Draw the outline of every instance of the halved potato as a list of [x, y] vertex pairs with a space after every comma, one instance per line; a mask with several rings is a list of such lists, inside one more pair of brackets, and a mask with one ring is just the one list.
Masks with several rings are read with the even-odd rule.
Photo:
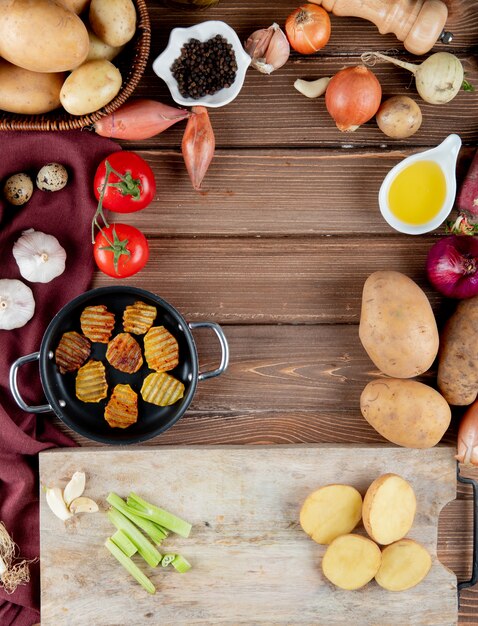
[[412, 526], [416, 510], [416, 498], [412, 487], [406, 480], [395, 474], [389, 473], [381, 476], [374, 481], [367, 490], [363, 503], [362, 516], [365, 528], [370, 537], [379, 544], [388, 545], [403, 538], [408, 532]]
[[348, 534], [337, 537], [328, 547], [322, 561], [322, 569], [325, 577], [336, 586], [346, 590], [353, 590], [358, 589], [372, 580], [379, 570], [382, 558], [380, 548], [371, 540], [363, 536], [352, 534]]
[[391, 591], [401, 591], [406, 590], [415, 586], [425, 578], [430, 570], [432, 564], [432, 560], [428, 551], [419, 543], [411, 539], [402, 539], [384, 548], [382, 552], [382, 560], [380, 568], [375, 577], [376, 582], [385, 589]]
[[320, 488], [309, 495], [306, 499], [300, 511], [300, 523], [304, 531], [316, 542], [320, 544], [329, 544], [337, 537], [351, 532], [360, 521], [362, 513], [362, 498], [360, 493], [352, 486], [341, 484], [332, 484]]

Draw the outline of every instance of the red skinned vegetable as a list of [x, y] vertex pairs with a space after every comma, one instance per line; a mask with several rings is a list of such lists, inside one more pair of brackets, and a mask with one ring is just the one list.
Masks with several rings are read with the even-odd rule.
[[472, 222], [478, 222], [478, 150], [474, 156], [464, 180], [457, 195], [456, 206], [460, 212], [472, 218]]
[[459, 427], [457, 443], [457, 454], [455, 458], [460, 462], [466, 464], [478, 465], [478, 399], [466, 411], [462, 419]]
[[143, 233], [136, 228], [127, 224], [117, 223], [100, 230], [95, 237], [94, 254], [95, 261], [100, 270], [107, 275], [116, 278], [125, 278], [134, 275], [146, 265], [149, 257], [149, 248], [147, 240]]
[[426, 266], [429, 280], [438, 292], [450, 298], [466, 299], [478, 295], [478, 241], [475, 237], [466, 235], [451, 235], [436, 242], [429, 251]]
[[192, 108], [193, 115], [189, 118], [182, 141], [182, 152], [188, 173], [195, 190], [200, 190], [201, 184], [205, 176], [214, 155], [215, 145], [215, 137], [209, 117], [207, 109], [202, 106], [196, 106]]

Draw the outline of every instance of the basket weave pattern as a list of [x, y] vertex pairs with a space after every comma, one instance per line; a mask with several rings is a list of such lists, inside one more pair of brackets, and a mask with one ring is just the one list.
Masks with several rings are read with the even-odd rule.
[[[113, 112], [126, 102], [137, 86], [146, 68], [150, 51], [151, 35], [150, 22], [145, 0], [133, 0], [137, 10], [137, 30], [134, 38], [128, 45], [128, 51], [124, 51], [121, 55], [130, 54], [134, 55], [128, 66], [127, 72], [122, 71], [123, 79], [122, 87], [116, 97], [100, 110], [85, 116], [74, 116], [61, 109], [56, 110], [46, 114], [38, 115], [22, 115], [0, 111], [0, 131], [10, 130], [41, 131], [58, 131], [78, 129], [93, 125], [97, 120]], [[122, 64], [126, 66], [126, 62]]]

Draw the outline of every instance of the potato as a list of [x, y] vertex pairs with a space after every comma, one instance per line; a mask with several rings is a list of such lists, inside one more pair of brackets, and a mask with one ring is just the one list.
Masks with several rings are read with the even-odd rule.
[[89, 4], [90, 0], [56, 0], [58, 1], [69, 10], [79, 15], [79, 14], [83, 13]]
[[383, 378], [369, 382], [361, 394], [360, 405], [362, 414], [369, 424], [386, 439], [398, 445], [410, 448], [429, 448], [436, 445], [441, 439], [449, 426], [451, 419], [451, 410], [445, 399], [434, 389], [418, 381], [387, 378]]
[[320, 544], [329, 544], [337, 537], [351, 532], [359, 522], [361, 518], [362, 498], [359, 492], [353, 486], [338, 484], [332, 484], [320, 488], [309, 495], [306, 499], [300, 511], [300, 523], [304, 531], [316, 542]]
[[421, 125], [422, 121], [422, 115], [421, 110], [418, 104], [408, 96], [393, 96], [384, 101], [381, 105], [376, 115], [376, 121], [378, 126], [383, 133], [389, 137], [398, 139], [407, 138], [417, 132]]
[[122, 81], [120, 72], [110, 61], [103, 59], [87, 62], [72, 72], [63, 84], [60, 94], [61, 103], [66, 111], [74, 115], [83, 115], [94, 112], [107, 104], [116, 96], [120, 89]]
[[325, 577], [335, 585], [343, 589], [350, 590], [359, 589], [372, 580], [379, 570], [381, 562], [381, 550], [372, 540], [362, 536], [353, 534], [338, 536], [327, 548], [322, 561], [322, 569]]
[[83, 62], [88, 54], [89, 42], [86, 26], [78, 16], [52, 0], [11, 0], [0, 7], [0, 56], [16, 65], [32, 71], [41, 72], [60, 72], [70, 70]]
[[385, 589], [391, 591], [401, 591], [409, 589], [415, 586], [425, 578], [430, 570], [432, 563], [431, 557], [427, 550], [419, 543], [410, 539], [402, 539], [384, 548], [382, 552], [382, 559], [380, 567], [375, 577], [376, 582]]
[[60, 91], [65, 78], [65, 73], [45, 73], [33, 72], [14, 65], [0, 58], [0, 109], [10, 112], [22, 114], [41, 114], [54, 110], [60, 106]]
[[365, 495], [362, 512], [363, 523], [368, 534], [376, 542], [383, 545], [390, 544], [403, 538], [408, 532], [412, 526], [416, 510], [416, 500], [414, 492], [410, 484], [403, 478], [393, 473], [389, 473], [381, 476], [372, 482]]
[[430, 368], [438, 352], [439, 338], [436, 322], [429, 302], [425, 294], [415, 282], [403, 274], [393, 271], [378, 271], [368, 277], [363, 287], [362, 306], [359, 330], [360, 339], [366, 351], [376, 367], [387, 375], [398, 378], [410, 378], [421, 374]]
[[442, 333], [437, 378], [438, 386], [445, 399], [452, 405], [465, 406], [472, 404], [476, 400], [478, 393], [478, 296], [460, 302], [455, 312], [449, 320]]
[[123, 50], [124, 46], [114, 47], [110, 46], [102, 41], [94, 32], [88, 29], [88, 33], [90, 44], [87, 59], [87, 61], [93, 60], [106, 59], [111, 61]]
[[132, 39], [136, 30], [136, 10], [132, 0], [92, 0], [90, 5], [89, 14], [89, 22], [93, 30], [98, 37], [107, 44], [114, 47], [122, 46]]

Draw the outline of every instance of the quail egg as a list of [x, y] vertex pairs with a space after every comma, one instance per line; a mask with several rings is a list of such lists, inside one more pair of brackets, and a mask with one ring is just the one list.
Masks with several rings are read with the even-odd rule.
[[33, 182], [29, 175], [25, 173], [18, 173], [9, 177], [6, 181], [3, 188], [3, 194], [6, 200], [11, 204], [17, 206], [21, 206], [27, 203], [33, 195]]
[[62, 165], [58, 163], [48, 163], [41, 168], [37, 174], [36, 183], [37, 186], [40, 190], [53, 192], [58, 191], [65, 187], [68, 181], [68, 174], [66, 168]]

